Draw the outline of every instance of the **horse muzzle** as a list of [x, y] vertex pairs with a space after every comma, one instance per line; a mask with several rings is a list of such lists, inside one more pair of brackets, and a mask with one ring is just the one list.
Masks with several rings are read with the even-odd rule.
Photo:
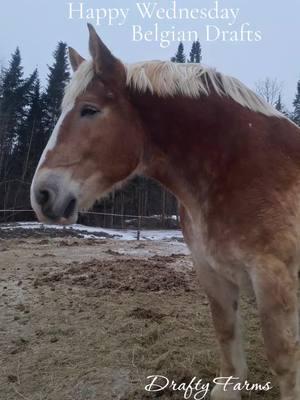
[[31, 188], [31, 204], [39, 220], [44, 223], [71, 224], [76, 222], [78, 215], [77, 185], [72, 181], [67, 173], [63, 172], [53, 172], [49, 170], [41, 170], [35, 175]]

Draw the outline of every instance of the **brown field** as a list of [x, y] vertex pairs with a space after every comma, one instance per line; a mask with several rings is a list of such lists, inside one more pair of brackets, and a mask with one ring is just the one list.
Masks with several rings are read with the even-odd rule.
[[[101, 400], [184, 399], [184, 393], [167, 390], [157, 393], [147, 393], [144, 388], [149, 381], [146, 376], [158, 374], [180, 382], [188, 382], [195, 376], [209, 383], [218, 373], [218, 352], [210, 319], [208, 303], [195, 278], [190, 259], [184, 244], [173, 242], [99, 240], [64, 237], [35, 237], [28, 234], [18, 238], [2, 236], [0, 240], [0, 368], [0, 400]], [[250, 371], [249, 382], [264, 383], [273, 379], [268, 371], [254, 300], [244, 296], [242, 304], [246, 345]], [[275, 387], [269, 392], [254, 392], [245, 394], [245, 399], [278, 399], [278, 392], [274, 382]]]

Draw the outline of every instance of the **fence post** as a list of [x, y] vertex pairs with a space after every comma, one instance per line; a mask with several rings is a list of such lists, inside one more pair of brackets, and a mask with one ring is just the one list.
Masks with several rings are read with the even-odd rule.
[[137, 234], [137, 238], [138, 242], [140, 240], [141, 228], [141, 216], [138, 216], [138, 227]]

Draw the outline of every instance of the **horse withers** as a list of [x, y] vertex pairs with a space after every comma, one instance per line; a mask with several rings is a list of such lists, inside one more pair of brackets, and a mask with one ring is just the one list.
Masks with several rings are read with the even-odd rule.
[[[299, 331], [297, 296], [300, 231], [300, 129], [236, 79], [195, 64], [177, 64], [169, 62], [148, 62], [126, 65], [114, 57], [89, 24], [91, 61], [86, 61], [74, 50], [70, 48], [70, 59], [74, 74], [63, 99], [61, 116], [44, 151], [32, 182], [31, 197], [32, 206], [40, 220], [47, 223], [69, 224], [76, 221], [79, 210], [89, 208], [99, 198], [136, 175], [144, 175], [155, 179], [174, 193], [180, 204], [183, 233], [192, 255], [196, 271], [209, 299], [213, 321], [221, 353], [220, 377], [235, 376], [243, 383], [248, 375], [239, 326], [239, 290], [244, 274], [249, 275], [257, 300], [268, 359], [278, 379], [282, 400], [300, 400]], [[217, 385], [212, 391], [211, 398], [215, 400], [237, 400], [242, 397], [240, 392]]]

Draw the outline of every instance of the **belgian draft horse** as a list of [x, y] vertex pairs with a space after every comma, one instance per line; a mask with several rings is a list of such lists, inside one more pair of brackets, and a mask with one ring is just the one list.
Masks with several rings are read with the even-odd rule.
[[[171, 191], [178, 198], [184, 236], [192, 254], [195, 269], [208, 297], [221, 355], [220, 377], [234, 376], [245, 382], [247, 369], [242, 343], [239, 322], [239, 291], [245, 274], [251, 279], [257, 301], [268, 360], [278, 379], [282, 400], [300, 400], [299, 371], [299, 334], [297, 294], [300, 233], [300, 129], [236, 79], [196, 64], [176, 64], [169, 62], [148, 62], [126, 65], [114, 57], [98, 36], [93, 27], [89, 24], [91, 61], [87, 61], [70, 47], [70, 60], [74, 74], [63, 99], [61, 115], [38, 165], [31, 187], [31, 203], [40, 221], [48, 223], [75, 223], [79, 210], [89, 208], [95, 201], [133, 176], [142, 175], [154, 178]], [[212, 390], [211, 398], [215, 400], [239, 400], [242, 394], [231, 389], [226, 391], [219, 385]]]

